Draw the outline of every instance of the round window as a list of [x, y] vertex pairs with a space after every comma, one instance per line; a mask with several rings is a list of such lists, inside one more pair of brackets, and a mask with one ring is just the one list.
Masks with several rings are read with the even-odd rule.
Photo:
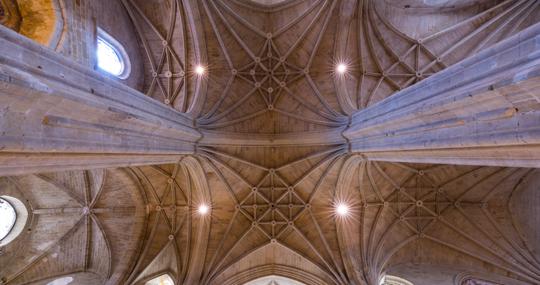
[[0, 246], [4, 246], [14, 240], [22, 231], [26, 224], [28, 213], [26, 207], [23, 202], [13, 197], [9, 196], [0, 196]]
[[0, 241], [1, 241], [7, 237], [8, 235], [12, 230], [15, 224], [17, 217], [17, 215], [14, 207], [6, 200], [2, 198], [0, 198], [0, 217], [2, 217], [0, 220]]

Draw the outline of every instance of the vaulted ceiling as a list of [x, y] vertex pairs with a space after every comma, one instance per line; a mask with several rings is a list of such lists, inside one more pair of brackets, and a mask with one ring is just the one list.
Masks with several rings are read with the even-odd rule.
[[[178, 164], [23, 176], [0, 181], [13, 195], [25, 200], [31, 209], [31, 223], [19, 247], [2, 253], [0, 272], [5, 284], [44, 284], [68, 273], [75, 278], [74, 284], [140, 284], [167, 272], [177, 284], [242, 284], [266, 276], [284, 276], [306, 284], [377, 284], [384, 272], [404, 277], [416, 284], [438, 284], [439, 280], [461, 282], [474, 277], [504, 284], [540, 284], [540, 224], [527, 222], [531, 216], [538, 215], [540, 173], [535, 169], [474, 166], [412, 164], [370, 161], [360, 155], [349, 155], [347, 141], [341, 134], [354, 112], [366, 108], [538, 22], [540, 1], [533, 0], [424, 1], [324, 0], [254, 1], [244, 0], [122, 0], [135, 27], [144, 59], [145, 79], [143, 93], [193, 117], [203, 135], [194, 156], [185, 156]], [[351, 216], [338, 217], [333, 209], [340, 203], [351, 205]], [[210, 215], [199, 215], [195, 208], [204, 203], [211, 205]], [[204, 77], [194, 75], [192, 69], [199, 63], [208, 69]], [[348, 65], [345, 76], [334, 71], [339, 62]]]

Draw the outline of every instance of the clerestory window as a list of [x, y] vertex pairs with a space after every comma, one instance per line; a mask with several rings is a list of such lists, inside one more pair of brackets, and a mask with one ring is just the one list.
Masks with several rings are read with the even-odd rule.
[[146, 282], [145, 285], [174, 285], [174, 282], [172, 278], [167, 274], [163, 274]]
[[129, 76], [130, 70], [130, 62], [124, 49], [122, 45], [116, 40], [111, 36], [99, 28], [98, 32], [96, 52], [97, 64], [98, 69], [121, 79], [125, 79]]

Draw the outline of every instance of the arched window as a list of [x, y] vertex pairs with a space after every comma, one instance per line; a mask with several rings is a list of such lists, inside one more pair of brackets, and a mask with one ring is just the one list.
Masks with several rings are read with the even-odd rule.
[[7, 237], [8, 235], [12, 230], [15, 224], [17, 217], [15, 209], [8, 201], [0, 197], [0, 218], [1, 216], [0, 223], [0, 241], [1, 241]]
[[146, 282], [145, 285], [174, 285], [174, 282], [172, 278], [167, 274], [163, 274]]
[[302, 283], [285, 277], [277, 276], [266, 276], [268, 277], [263, 277], [244, 284], [246, 285], [305, 285]]
[[9, 196], [0, 196], [0, 246], [4, 246], [14, 240], [22, 231], [26, 224], [28, 213], [25, 205], [19, 200], [13, 197]]
[[49, 285], [68, 285], [72, 283], [74, 279], [75, 278], [71, 277], [67, 276], [69, 277], [64, 277], [56, 279], [46, 284]]
[[381, 285], [413, 285], [413, 283], [409, 281], [399, 277], [390, 275], [386, 275], [381, 279], [380, 284]]
[[111, 36], [102, 30], [98, 29], [97, 45], [96, 49], [97, 67], [103, 71], [119, 78], [124, 79], [128, 77], [130, 72], [131, 67], [129, 59], [122, 45], [116, 40]]

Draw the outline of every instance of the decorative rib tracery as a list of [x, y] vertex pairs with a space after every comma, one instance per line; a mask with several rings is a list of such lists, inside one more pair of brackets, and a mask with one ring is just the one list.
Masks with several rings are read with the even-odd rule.
[[[360, 250], [358, 257], [349, 256], [357, 266], [364, 268], [363, 282], [369, 283], [375, 282], [388, 265], [396, 252], [403, 250], [413, 242], [431, 241], [442, 246], [507, 271], [528, 282], [537, 283], [540, 279], [540, 264], [520, 236], [501, 229], [503, 224], [492, 215], [500, 210], [493, 196], [504, 192], [510, 193], [514, 190], [506, 185], [519, 181], [531, 172], [526, 169], [518, 169], [475, 167], [464, 167], [459, 171], [451, 170], [451, 166], [422, 167], [416, 168], [404, 167], [397, 164], [366, 161], [358, 157], [351, 157], [345, 165], [338, 188], [338, 196], [347, 197], [358, 205], [355, 210], [360, 220], [352, 223], [359, 226], [360, 239], [344, 232], [338, 233], [345, 238], [348, 246], [358, 246]], [[514, 225], [507, 217], [503, 222], [505, 227]], [[445, 171], [455, 175], [441, 180]], [[356, 172], [354, 177], [347, 177]], [[467, 183], [459, 187], [465, 180]]]
[[[77, 217], [70, 229], [52, 243], [42, 250], [40, 254], [13, 275], [6, 276], [3, 284], [18, 284], [42, 281], [60, 275], [82, 273], [94, 274], [103, 280], [110, 279], [112, 272], [112, 254], [110, 242], [104, 229], [101, 214], [129, 215], [135, 213], [135, 207], [129, 206], [121, 207], [99, 206], [101, 200], [108, 171], [103, 171], [99, 180], [87, 171], [79, 173], [76, 180], [81, 179], [77, 183], [83, 184], [83, 189], [73, 189], [72, 185], [68, 185], [57, 176], [46, 174], [38, 174], [33, 177], [50, 185], [54, 189], [64, 193], [76, 202], [77, 207], [52, 207], [31, 209], [30, 215], [32, 220], [43, 216], [60, 218], [65, 215], [73, 215]], [[74, 260], [68, 267], [70, 271], [65, 273], [65, 267], [60, 264], [56, 265], [55, 257], [59, 255], [67, 259], [80, 255], [80, 260]], [[51, 263], [49, 269], [43, 274], [43, 266], [47, 266], [47, 262]], [[104, 256], [96, 256], [96, 251], [103, 251]], [[79, 255], [79, 250], [83, 250], [83, 254]], [[16, 180], [12, 179], [13, 183], [17, 184]]]
[[[338, 93], [341, 98], [342, 107], [349, 112], [365, 108], [387, 97], [400, 90], [412, 85], [449, 66], [507, 37], [518, 30], [523, 29], [523, 24], [537, 11], [540, 4], [533, 0], [506, 0], [471, 17], [431, 34], [414, 37], [407, 34], [394, 25], [382, 14], [384, 2], [368, 0], [358, 0], [357, 7], [356, 24], [352, 19], [347, 19], [342, 22], [349, 25], [351, 30], [357, 31], [357, 58], [348, 58], [356, 70], [337, 84], [343, 86], [351, 82], [356, 85], [355, 89], [342, 87]], [[337, 57], [347, 59], [351, 53], [341, 51], [350, 47], [347, 41], [340, 41], [336, 50]]]
[[[315, 258], [314, 262], [329, 274], [336, 284], [348, 284], [348, 278], [344, 273], [334, 253], [330, 248], [326, 236], [321, 229], [318, 219], [314, 212], [312, 203], [326, 177], [345, 150], [341, 145], [333, 148], [322, 150], [274, 168], [260, 165], [213, 148], [200, 148], [200, 155], [205, 157], [222, 182], [227, 187], [228, 191], [235, 202], [235, 210], [220, 241], [217, 249], [208, 264], [203, 284], [209, 283], [226, 269], [239, 260], [253, 252], [271, 243], [278, 243], [311, 260]], [[231, 229], [240, 224], [248, 224], [233, 243], [226, 247], [225, 243], [232, 238], [230, 234]], [[308, 169], [291, 181], [286, 173], [300, 164]], [[254, 181], [252, 177], [244, 177], [243, 171], [245, 167], [258, 170], [261, 174]], [[304, 227], [307, 225], [313, 227], [318, 237], [316, 241], [307, 237]], [[320, 174], [313, 188], [303, 189], [307, 178], [314, 179], [314, 173]], [[310, 252], [304, 252], [289, 243], [291, 238], [306, 245]], [[245, 252], [239, 251], [237, 247], [241, 244], [258, 244]], [[243, 189], [232, 189], [231, 184], [238, 185], [240, 183]], [[302, 227], [296, 224], [302, 219]], [[311, 161], [308, 166], [303, 165]]]
[[[341, 126], [346, 122], [346, 118], [332, 107], [321, 93], [309, 74], [312, 63], [325, 30], [336, 6], [336, 2], [324, 0], [316, 1], [310, 5], [300, 14], [282, 27], [267, 31], [263, 30], [252, 24], [232, 8], [230, 4], [223, 1], [207, 1], [202, 1], [202, 5], [220, 48], [222, 54], [226, 61], [230, 76], [216, 101], [198, 121], [203, 128], [212, 129], [221, 128], [240, 124], [246, 121], [271, 113], [275, 113], [311, 124], [334, 127]], [[289, 60], [290, 55], [298, 51], [300, 43], [306, 40], [306, 36], [322, 21], [323, 24], [307, 62], [300, 65]], [[220, 23], [250, 60], [246, 63], [239, 63], [235, 62], [219, 28]], [[297, 23], [309, 21], [292, 44], [289, 44], [285, 51], [281, 51], [277, 43], [282, 35]], [[240, 36], [238, 31], [233, 26], [236, 22], [264, 41], [262, 48], [254, 48]], [[305, 81], [313, 91], [311, 95], [315, 100], [307, 100], [291, 88], [299, 81]], [[250, 86], [249, 91], [235, 96], [235, 100], [227, 104], [238, 85], [239, 81], [244, 82]], [[294, 105], [309, 113], [309, 116], [299, 116], [287, 108], [292, 99]], [[245, 108], [250, 105], [257, 105], [257, 108], [239, 115], [234, 115], [240, 108]]]
[[187, 112], [192, 98], [189, 98], [188, 89], [188, 51], [187, 32], [184, 7], [181, 0], [169, 0], [167, 4], [170, 6], [168, 10], [158, 7], [153, 7], [157, 10], [169, 14], [165, 17], [168, 23], [162, 23], [162, 19], [151, 18], [139, 1], [133, 0], [122, 0], [125, 7], [132, 19], [144, 49], [149, 70], [147, 78], [150, 78], [146, 84], [146, 94], [162, 101], [166, 104], [171, 105], [183, 112]]
[[[172, 256], [172, 263], [166, 265], [166, 269], [173, 279], [181, 283], [186, 279], [191, 248], [192, 214], [192, 183], [185, 166], [177, 164], [170, 170], [166, 170], [158, 166], [154, 166], [149, 169], [134, 169], [135, 173], [146, 187], [149, 203], [147, 207], [150, 214], [149, 220], [153, 222], [149, 226], [150, 231], [145, 239], [145, 243], [138, 261], [133, 270], [128, 282], [137, 282], [141, 280], [148, 280], [162, 274], [163, 267], [158, 270], [154, 269], [153, 265]], [[182, 184], [187, 184], [187, 188], [181, 186], [179, 179], [185, 179]]]

